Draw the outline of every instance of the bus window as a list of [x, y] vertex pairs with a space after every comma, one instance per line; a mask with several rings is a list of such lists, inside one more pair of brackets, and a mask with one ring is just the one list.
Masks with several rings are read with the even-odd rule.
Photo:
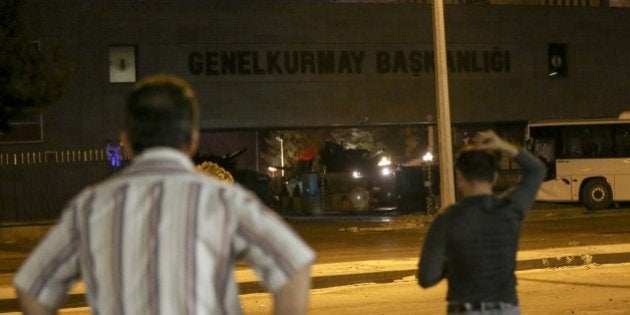
[[551, 138], [539, 138], [534, 143], [533, 150], [533, 154], [541, 160], [547, 167], [548, 172], [545, 177], [545, 180], [551, 179], [555, 178], [555, 143], [555, 139]]
[[630, 127], [626, 125], [618, 125], [614, 132], [615, 150], [614, 155], [617, 157], [630, 157]]
[[613, 156], [612, 133], [613, 125], [591, 126], [581, 126], [571, 126], [564, 129], [563, 139], [562, 143], [561, 154], [562, 158], [590, 158], [597, 157], [604, 158]]
[[584, 150], [586, 157], [594, 157], [609, 158], [613, 156], [613, 149], [612, 136], [614, 125], [603, 125], [601, 126], [589, 126], [584, 128], [584, 135], [585, 143], [584, 141], [585, 148]]
[[537, 128], [530, 131], [533, 137], [533, 141], [531, 150], [533, 154], [546, 164], [548, 171], [545, 178], [547, 180], [555, 178], [555, 173], [556, 167], [555, 162], [556, 158], [557, 138], [557, 133], [555, 128]]
[[565, 128], [563, 133], [561, 145], [561, 149], [560, 158], [578, 158], [583, 156], [582, 133], [580, 126], [570, 126], [572, 127]]

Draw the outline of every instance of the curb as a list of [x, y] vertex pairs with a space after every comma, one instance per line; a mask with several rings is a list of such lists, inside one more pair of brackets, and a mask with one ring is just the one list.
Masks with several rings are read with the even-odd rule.
[[[630, 252], [614, 253], [576, 256], [571, 255], [560, 257], [549, 257], [517, 261], [516, 271], [579, 266], [593, 264], [607, 264], [630, 263]], [[416, 276], [417, 269], [390, 270], [374, 272], [339, 275], [316, 276], [312, 277], [311, 289], [320, 289], [339, 286], [360, 284], [367, 283], [390, 283], [411, 276]], [[239, 283], [240, 293], [243, 294], [262, 293], [266, 292], [261, 286], [259, 281], [248, 281]]]

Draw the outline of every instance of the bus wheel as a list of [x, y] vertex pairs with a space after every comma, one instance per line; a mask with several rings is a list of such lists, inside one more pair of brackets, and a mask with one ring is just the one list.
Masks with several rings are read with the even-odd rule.
[[592, 179], [587, 181], [583, 187], [581, 191], [580, 198], [581, 203], [589, 210], [594, 210], [605, 209], [611, 206], [612, 200], [612, 192], [609, 184], [603, 179]]

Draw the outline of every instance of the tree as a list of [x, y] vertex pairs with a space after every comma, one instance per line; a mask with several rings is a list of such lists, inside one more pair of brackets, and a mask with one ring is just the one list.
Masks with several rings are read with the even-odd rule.
[[22, 24], [21, 18], [24, 2], [23, 0], [2, 0], [0, 4], [0, 52], [0, 133], [10, 132], [11, 128], [9, 124], [10, 120], [31, 112], [38, 112], [42, 107], [50, 104], [59, 99], [70, 75], [70, 67], [62, 59], [60, 53], [60, 47], [53, 47], [39, 44], [30, 40], [28, 32]]
[[331, 136], [335, 142], [341, 144], [346, 149], [363, 149], [369, 151], [376, 151], [383, 148], [383, 143], [378, 140], [378, 130], [374, 129], [358, 128], [345, 128], [341, 129], [336, 129], [331, 131]]

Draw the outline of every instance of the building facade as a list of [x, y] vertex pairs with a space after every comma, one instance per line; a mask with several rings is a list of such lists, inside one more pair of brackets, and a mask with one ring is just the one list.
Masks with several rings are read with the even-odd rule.
[[[44, 138], [43, 147], [53, 148], [66, 143], [87, 144], [115, 137], [124, 94], [136, 78], [155, 73], [172, 73], [191, 80], [202, 101], [202, 127], [209, 129], [354, 125], [366, 118], [373, 124], [429, 122], [435, 118], [435, 97], [431, 7], [426, 5], [336, 4], [306, 4], [236, 5], [199, 2], [36, 2], [27, 5], [26, 19], [35, 39], [43, 44], [63, 44], [65, 56], [74, 66], [73, 77], [62, 98], [43, 112]], [[472, 6], [452, 5], [445, 8], [452, 122], [500, 121], [603, 116], [614, 116], [628, 108], [629, 92], [630, 41], [629, 10], [624, 8], [523, 6]], [[562, 56], [566, 71], [561, 77], [550, 77], [550, 49], [557, 44], [563, 46]]]
[[[431, 5], [414, 3], [382, 4], [294, 3], [261, 4], [191, 1], [94, 2], [74, 1], [31, 1], [26, 6], [24, 18], [34, 40], [43, 45], [62, 44], [65, 58], [73, 65], [73, 75], [60, 100], [42, 111], [40, 135], [5, 142], [0, 134], [0, 169], [23, 164], [100, 161], [106, 157], [105, 144], [117, 139], [124, 95], [138, 78], [154, 73], [172, 73], [191, 81], [200, 98], [202, 106], [202, 129], [223, 130], [435, 123], [435, 75]], [[445, 13], [451, 117], [454, 123], [479, 123], [579, 117], [612, 117], [629, 108], [630, 95], [630, 10], [622, 7], [594, 6], [494, 5], [446, 5]]]

